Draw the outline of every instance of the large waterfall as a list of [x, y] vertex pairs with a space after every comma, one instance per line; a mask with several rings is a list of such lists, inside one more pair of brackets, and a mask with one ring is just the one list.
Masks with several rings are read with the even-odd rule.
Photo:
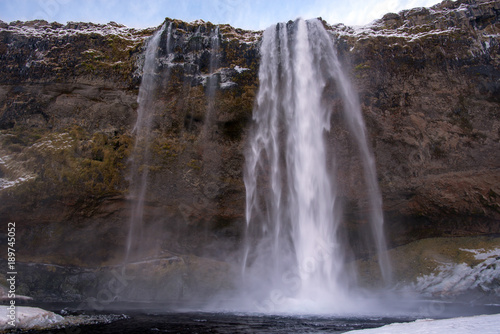
[[326, 142], [327, 134], [331, 129], [333, 109], [328, 102], [329, 95], [336, 94], [343, 107], [338, 108], [343, 124], [359, 154], [367, 209], [366, 213], [371, 229], [371, 241], [379, 256], [380, 271], [387, 281], [390, 277], [389, 262], [384, 252], [385, 246], [381, 195], [377, 183], [374, 159], [368, 145], [366, 132], [357, 95], [343, 71], [331, 37], [324, 28], [320, 20], [299, 20], [287, 24], [281, 23], [267, 29], [262, 40], [259, 76], [260, 84], [253, 116], [255, 128], [250, 137], [249, 149], [246, 156], [245, 184], [247, 193], [246, 214], [247, 227], [242, 274], [247, 290], [256, 300], [257, 306], [264, 311], [294, 310], [329, 311], [345, 310], [350, 300], [350, 290], [356, 286], [356, 269], [347, 260], [348, 246], [340, 232], [344, 220], [339, 183], [343, 166], [336, 161], [336, 143]]
[[[367, 135], [357, 95], [343, 71], [332, 39], [319, 20], [299, 21], [282, 23], [265, 30], [262, 41], [258, 91], [253, 112], [253, 127], [250, 132], [244, 177], [246, 192], [246, 231], [243, 256], [241, 290], [245, 301], [252, 301], [244, 308], [266, 312], [283, 311], [335, 312], [347, 309], [357, 289], [357, 270], [353, 260], [352, 240], [369, 243], [366, 249], [378, 254], [381, 274], [387, 282], [390, 278], [389, 262], [386, 256], [383, 228], [382, 202], [377, 182], [374, 158], [369, 147]], [[149, 186], [152, 176], [147, 173], [154, 160], [150, 147], [158, 135], [156, 115], [161, 108], [157, 97], [164, 92], [169, 71], [162, 71], [162, 57], [171, 55], [171, 24], [166, 23], [152, 36], [147, 45], [138, 101], [138, 116], [134, 129], [136, 140], [131, 156], [130, 185], [131, 217], [125, 259], [125, 265], [158, 257], [161, 241], [156, 230], [161, 224], [155, 222], [148, 210]], [[203, 173], [216, 180], [221, 169], [218, 152], [212, 137], [216, 129], [216, 100], [220, 77], [218, 70], [221, 55], [219, 30], [215, 27], [206, 43], [211, 52], [205, 88], [207, 100], [203, 127], [200, 131]], [[356, 181], [357, 196], [362, 232], [352, 236], [346, 227], [352, 217], [348, 215], [346, 186], [355, 175]], [[356, 172], [346, 171], [345, 156], [353, 157]], [[166, 34], [166, 47], [161, 46], [162, 36]], [[233, 260], [233, 254], [218, 254]], [[352, 310], [358, 310], [360, 305], [353, 305]], [[207, 229], [205, 241], [210, 242]], [[205, 205], [216, 205], [206, 200]]]

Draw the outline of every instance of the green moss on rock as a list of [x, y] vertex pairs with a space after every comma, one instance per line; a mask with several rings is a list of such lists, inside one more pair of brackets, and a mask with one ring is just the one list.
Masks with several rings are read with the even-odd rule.
[[[129, 153], [131, 142], [131, 138], [125, 135], [109, 136], [103, 133], [90, 134], [78, 127], [74, 127], [66, 131], [47, 133], [29, 145], [30, 141], [24, 141], [25, 145], [20, 152], [11, 152], [16, 154], [16, 160], [27, 161], [24, 165], [27, 172], [34, 173], [35, 177], [14, 187], [3, 190], [11, 198], [22, 198], [25, 206], [33, 209], [48, 199], [59, 200], [63, 201], [68, 198], [75, 198], [79, 201], [85, 202], [90, 200], [118, 194], [125, 190], [122, 173], [125, 168], [125, 160]], [[19, 142], [25, 137], [24, 132], [19, 135]]]

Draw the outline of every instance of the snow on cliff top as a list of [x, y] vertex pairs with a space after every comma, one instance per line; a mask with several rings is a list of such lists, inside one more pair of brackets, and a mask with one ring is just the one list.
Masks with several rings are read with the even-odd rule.
[[0, 21], [0, 31], [8, 31], [28, 37], [49, 38], [58, 38], [80, 34], [98, 34], [103, 36], [112, 35], [116, 35], [129, 40], [141, 40], [150, 36], [153, 30], [151, 28], [145, 29], [139, 29], [131, 28], [112, 22], [105, 24], [100, 24], [76, 22], [70, 22], [65, 25], [57, 23], [49, 23], [45, 21], [37, 20], [33, 21], [23, 22], [18, 21], [7, 24]]
[[[0, 20], [0, 32], [5, 31], [11, 32], [21, 36], [41, 38], [44, 39], [65, 37], [66, 36], [98, 34], [102, 36], [114, 35], [130, 41], [141, 41], [150, 37], [155, 32], [155, 27], [142, 29], [130, 28], [120, 24], [113, 22], [106, 24], [98, 24], [82, 22], [70, 22], [65, 25], [54, 22], [50, 23], [40, 20], [29, 21], [25, 22], [17, 21], [8, 24]], [[252, 31], [235, 28], [226, 24], [219, 25], [222, 35], [228, 39], [238, 39], [245, 43], [250, 44], [257, 42], [262, 35], [262, 31]], [[202, 25], [206, 23], [202, 20], [197, 20], [187, 24], [194, 25]], [[182, 27], [177, 30], [183, 31]]]
[[[332, 31], [340, 36], [350, 36], [355, 37], [361, 40], [365, 38], [380, 37], [390, 38], [393, 37], [405, 39], [411, 42], [434, 35], [443, 35], [463, 32], [469, 29], [474, 29], [474, 21], [479, 18], [484, 17], [489, 17], [494, 14], [498, 5], [495, 1], [487, 1], [485, 0], [476, 4], [467, 5], [463, 3], [459, 4], [452, 2], [443, 2], [429, 8], [421, 7], [400, 11], [398, 14], [394, 13], [389, 13], [378, 19], [366, 25], [360, 26], [347, 26], [343, 24], [335, 24], [330, 26]], [[484, 37], [493, 38], [498, 38], [500, 34], [497, 27], [493, 24], [487, 29], [480, 28], [479, 31]]]
[[[466, 22], [491, 10], [497, 6], [495, 1], [483, 0], [474, 5], [458, 4], [451, 2], [443, 2], [429, 8], [419, 7], [402, 11], [397, 14], [389, 13], [367, 25], [361, 26], [347, 26], [341, 23], [329, 25], [333, 33], [342, 36], [352, 36], [360, 39], [372, 37], [397, 37], [414, 41], [430, 35], [445, 34], [463, 29]], [[8, 24], [0, 20], [0, 31], [9, 31], [29, 37], [49, 38], [54, 37], [58, 38], [68, 35], [85, 34], [116, 35], [129, 40], [142, 40], [151, 36], [155, 30], [155, 27], [143, 29], [130, 28], [114, 22], [106, 24], [99, 24], [79, 22], [70, 22], [65, 25], [57, 23], [50, 23], [40, 20], [24, 22], [16, 21]], [[237, 38], [246, 43], [255, 43], [262, 36], [262, 31], [243, 30], [226, 24], [219, 25], [222, 35], [230, 39]], [[489, 37], [499, 37], [498, 31], [490, 32], [484, 32]], [[196, 25], [203, 25], [206, 21], [196, 20], [187, 24]]]

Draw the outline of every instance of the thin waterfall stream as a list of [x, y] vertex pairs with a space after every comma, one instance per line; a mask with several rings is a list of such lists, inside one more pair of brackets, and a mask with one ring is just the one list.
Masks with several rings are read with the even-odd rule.
[[[125, 255], [125, 263], [129, 262], [131, 255], [137, 256], [140, 252], [144, 220], [144, 207], [147, 195], [148, 173], [148, 164], [151, 154], [150, 149], [150, 145], [152, 138], [151, 129], [153, 124], [154, 114], [154, 96], [157, 85], [157, 55], [161, 36], [167, 27], [166, 22], [149, 40], [146, 48], [142, 79], [137, 100], [138, 104], [137, 119], [133, 129], [136, 137], [133, 150], [130, 159], [131, 166], [129, 175], [130, 189], [129, 195], [132, 202], [131, 209]], [[168, 35], [167, 42], [169, 39], [171, 26], [169, 23], [168, 28]]]

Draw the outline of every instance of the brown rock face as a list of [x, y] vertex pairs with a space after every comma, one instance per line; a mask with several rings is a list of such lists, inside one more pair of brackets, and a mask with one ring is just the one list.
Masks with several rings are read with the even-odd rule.
[[[131, 203], [137, 199], [129, 197], [128, 158], [134, 143], [132, 130], [136, 117], [138, 88], [141, 81], [145, 42], [155, 29], [133, 30], [115, 24], [99, 25], [83, 23], [63, 25], [37, 21], [0, 24], [0, 186], [0, 222], [16, 221], [21, 247], [18, 260], [87, 266], [118, 263], [123, 259]], [[425, 237], [494, 234], [500, 231], [500, 3], [496, 1], [464, 1], [444, 2], [429, 9], [415, 9], [387, 15], [373, 25], [357, 31], [343, 25], [327, 26], [336, 39], [339, 55], [351, 69], [352, 78], [357, 87], [376, 159], [390, 245], [399, 245]], [[152, 157], [142, 168], [149, 168], [144, 235], [144, 241], [156, 252], [205, 255], [221, 260], [237, 248], [245, 223], [244, 153], [258, 81], [259, 43], [261, 34], [219, 25], [220, 47], [216, 50], [210, 47], [210, 38], [217, 28], [209, 23], [190, 24], [168, 19], [171, 24], [171, 50], [166, 50], [168, 34], [163, 33], [158, 54], [158, 79], [155, 103], [155, 115], [150, 146]], [[356, 213], [363, 209], [363, 194], [356, 193], [355, 176], [361, 166], [347, 151], [338, 153], [347, 174], [341, 181], [347, 225], [353, 244], [367, 223], [356, 219]], [[209, 76], [217, 78], [217, 89], [209, 94], [206, 81]], [[334, 132], [330, 136], [345, 136]]]
[[390, 238], [393, 244], [399, 244], [415, 238], [430, 236], [498, 233], [500, 213], [499, 208], [499, 144], [500, 140], [499, 125], [500, 80], [499, 61], [499, 18], [500, 2], [480, 1], [472, 3], [446, 1], [429, 9], [416, 9], [388, 15], [368, 30], [339, 36], [339, 44], [351, 42], [349, 55], [354, 69], [353, 74], [358, 86], [376, 158]]
[[[103, 26], [85, 23], [62, 25], [37, 21], [25, 23], [16, 22], [2, 27], [2, 82], [0, 86], [0, 114], [2, 170], [2, 220], [19, 222], [18, 238], [28, 241], [18, 259], [82, 265], [122, 262], [132, 203], [138, 199], [129, 194], [129, 157], [134, 146], [133, 130], [138, 106], [137, 97], [144, 60], [145, 39], [153, 33], [152, 29], [138, 31], [113, 24]], [[227, 239], [233, 249], [244, 221], [244, 189], [242, 171], [246, 127], [251, 116], [254, 94], [257, 86], [258, 52], [257, 42], [260, 34], [207, 23], [190, 24], [167, 19], [168, 30], [162, 34], [157, 55], [157, 74], [153, 96], [155, 112], [148, 149], [152, 156], [140, 167], [149, 169], [142, 243], [151, 246], [150, 253], [158, 254], [159, 250], [183, 253], [207, 253], [221, 258], [222, 249], [211, 245], [215, 239]], [[217, 32], [220, 42], [216, 50], [210, 41]], [[210, 91], [207, 82], [209, 77], [218, 86]], [[146, 147], [137, 147], [138, 157], [145, 152]]]

